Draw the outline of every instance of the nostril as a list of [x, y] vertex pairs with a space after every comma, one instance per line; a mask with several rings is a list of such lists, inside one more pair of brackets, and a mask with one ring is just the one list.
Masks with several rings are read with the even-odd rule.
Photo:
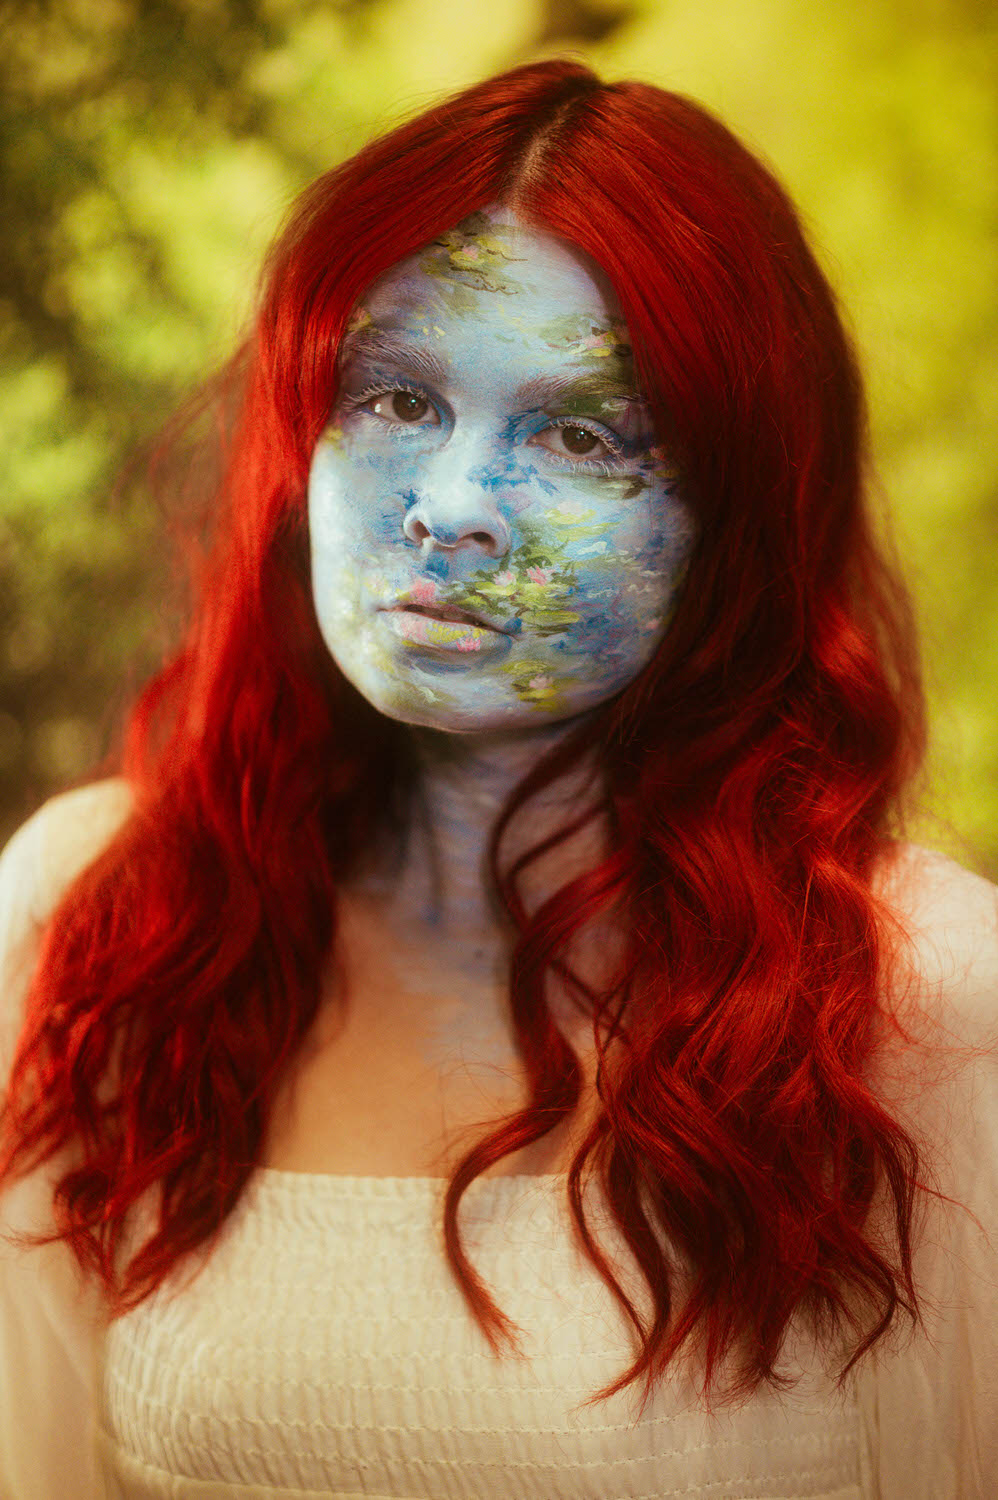
[[[470, 548], [478, 549], [489, 557], [498, 557], [508, 551], [510, 541], [508, 525], [498, 512], [480, 502], [476, 504], [479, 514], [467, 514], [472, 506], [460, 507], [452, 504], [447, 514], [441, 513], [439, 504], [427, 496], [416, 496], [412, 505], [408, 507], [402, 523], [402, 530], [406, 539], [421, 550], [438, 549], [448, 552]], [[471, 530], [476, 520], [480, 524]]]

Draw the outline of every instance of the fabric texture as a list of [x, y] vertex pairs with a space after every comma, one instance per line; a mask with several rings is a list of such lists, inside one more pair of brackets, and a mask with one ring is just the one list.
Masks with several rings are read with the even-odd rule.
[[[928, 1313], [928, 1331], [865, 1363], [843, 1393], [834, 1388], [805, 1337], [790, 1342], [786, 1365], [799, 1378], [790, 1392], [763, 1391], [743, 1405], [706, 1415], [680, 1377], [663, 1382], [639, 1419], [633, 1387], [607, 1402], [584, 1405], [634, 1354], [627, 1328], [613, 1297], [574, 1243], [561, 1177], [505, 1177], [476, 1181], [461, 1206], [470, 1254], [500, 1305], [523, 1329], [526, 1360], [493, 1358], [446, 1266], [441, 1242], [441, 1179], [328, 1176], [256, 1171], [212, 1254], [187, 1260], [152, 1298], [110, 1326], [61, 1245], [41, 1252], [0, 1243], [0, 1500], [300, 1500], [312, 1496], [375, 1500], [660, 1500], [679, 1495], [756, 1500], [990, 1500], [998, 1491], [998, 1070], [992, 1043], [998, 1030], [998, 891], [938, 856], [912, 851], [898, 864], [893, 900], [918, 938], [923, 1000], [940, 1032], [964, 1049], [943, 1060], [898, 1058], [883, 1078], [883, 1093], [930, 1150], [938, 1187], [966, 1209], [931, 1202], [920, 1226], [916, 1272]], [[104, 845], [129, 807], [127, 787], [111, 781], [54, 799], [17, 834], [0, 861], [0, 1078], [6, 1078], [40, 923], [68, 880]], [[51, 1175], [37, 1171], [0, 1197], [0, 1229], [35, 1228], [48, 1221]], [[600, 1240], [624, 1268], [624, 1244], [594, 1197]]]

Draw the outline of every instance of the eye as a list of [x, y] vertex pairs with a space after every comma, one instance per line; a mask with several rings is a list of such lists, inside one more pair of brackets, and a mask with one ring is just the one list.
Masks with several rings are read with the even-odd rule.
[[362, 403], [371, 413], [388, 422], [409, 425], [439, 425], [440, 418], [430, 402], [417, 392], [403, 388], [378, 391], [362, 398]]
[[530, 441], [544, 447], [557, 456], [583, 458], [604, 458], [617, 456], [619, 451], [609, 438], [591, 428], [575, 423], [555, 423], [537, 433]]

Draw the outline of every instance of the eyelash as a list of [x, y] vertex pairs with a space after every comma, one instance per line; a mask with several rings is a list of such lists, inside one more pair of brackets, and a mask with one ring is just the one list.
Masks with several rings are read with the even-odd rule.
[[[583, 419], [564, 417], [549, 419], [551, 427], [575, 427], [590, 433], [610, 450], [612, 462], [607, 459], [581, 457], [573, 460], [548, 450], [549, 457], [570, 471], [606, 475], [612, 475], [623, 455], [623, 447], [619, 438]], [[404, 381], [380, 381], [362, 391], [344, 398], [344, 403], [350, 413], [359, 410], [375, 397], [399, 392], [413, 396], [433, 406], [434, 404], [424, 391]], [[396, 429], [419, 425], [391, 421], [385, 418], [378, 418], [391, 428]]]
[[614, 472], [623, 457], [623, 446], [618, 438], [584, 420], [567, 417], [550, 419], [550, 426], [563, 428], [574, 427], [590, 433], [600, 441], [610, 451], [610, 459], [588, 458], [583, 457], [573, 462], [562, 456], [547, 450], [556, 461], [560, 459], [564, 462], [566, 467], [584, 472], [608, 475]]
[[[346, 396], [345, 402], [351, 410], [359, 409], [376, 396], [392, 394], [398, 392], [410, 395], [433, 404], [423, 391], [414, 386], [402, 381], [394, 382], [381, 381], [354, 395]], [[397, 423], [392, 425], [406, 426], [411, 424]]]

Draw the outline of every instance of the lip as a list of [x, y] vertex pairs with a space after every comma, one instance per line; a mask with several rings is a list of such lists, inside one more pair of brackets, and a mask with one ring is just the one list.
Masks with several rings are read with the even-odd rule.
[[487, 623], [479, 616], [443, 604], [437, 609], [421, 604], [407, 604], [402, 602], [380, 610], [380, 614], [392, 634], [408, 646], [463, 655], [477, 655], [503, 648], [509, 648], [509, 635]]
[[499, 624], [485, 615], [460, 609], [443, 599], [430, 604], [414, 599], [410, 596], [402, 595], [393, 603], [382, 608], [389, 613], [402, 612], [419, 615], [445, 623], [470, 626], [475, 629], [506, 635], [511, 634]]

